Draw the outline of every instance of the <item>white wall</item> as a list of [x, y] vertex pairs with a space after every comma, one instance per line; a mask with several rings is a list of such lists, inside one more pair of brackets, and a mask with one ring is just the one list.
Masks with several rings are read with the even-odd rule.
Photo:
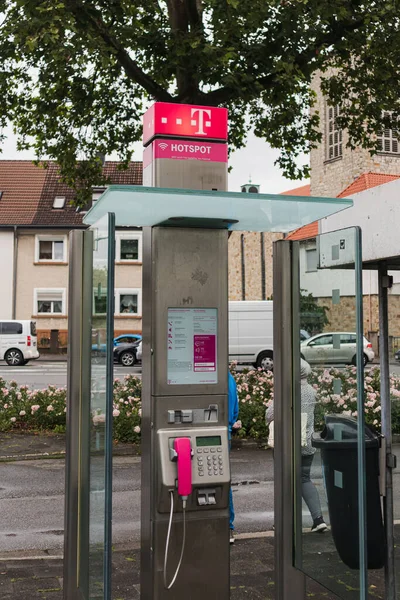
[[[355, 292], [355, 279], [354, 270], [350, 269], [321, 269], [315, 272], [307, 272], [306, 259], [306, 251], [316, 246], [315, 242], [308, 242], [300, 245], [300, 288], [311, 294], [315, 297], [331, 297], [333, 289], [339, 290], [341, 296], [353, 296]], [[363, 295], [378, 294], [378, 276], [376, 271], [363, 271]]]
[[[390, 182], [359, 193], [351, 196], [354, 203], [353, 207], [321, 220], [320, 225], [321, 233], [356, 225], [362, 228], [362, 254], [364, 262], [392, 257], [400, 255], [399, 229], [400, 219], [400, 179]], [[389, 293], [400, 294], [400, 272], [391, 272], [395, 283]], [[377, 294], [377, 275], [374, 271], [373, 284], [370, 292], [368, 281], [365, 283], [364, 293]]]
[[0, 306], [0, 318], [7, 319], [12, 319], [13, 279], [14, 247], [14, 231], [0, 231], [0, 261], [1, 283]]

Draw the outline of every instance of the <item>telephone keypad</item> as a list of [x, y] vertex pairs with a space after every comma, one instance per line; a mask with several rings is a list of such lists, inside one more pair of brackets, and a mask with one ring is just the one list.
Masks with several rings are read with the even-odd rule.
[[[220, 476], [224, 474], [223, 466], [222, 447], [214, 448], [216, 447], [209, 448], [205, 448], [197, 449], [197, 453], [201, 455], [197, 457], [198, 474], [204, 477], [205, 467], [205, 463], [207, 464], [208, 477], [216, 477]], [[205, 462], [202, 458], [206, 458]], [[204, 456], [205, 453], [208, 456]]]

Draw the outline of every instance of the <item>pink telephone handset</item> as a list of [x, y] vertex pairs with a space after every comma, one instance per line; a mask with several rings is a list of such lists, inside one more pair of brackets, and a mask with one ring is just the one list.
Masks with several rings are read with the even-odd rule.
[[177, 457], [177, 469], [178, 489], [178, 493], [185, 502], [187, 498], [192, 492], [192, 477], [191, 454], [191, 444], [189, 438], [176, 438], [174, 441], [174, 447]]

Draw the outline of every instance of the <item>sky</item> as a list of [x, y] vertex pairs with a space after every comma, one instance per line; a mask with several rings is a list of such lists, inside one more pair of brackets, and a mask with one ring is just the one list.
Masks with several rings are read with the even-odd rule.
[[[298, 187], [307, 182], [289, 180], [284, 177], [279, 168], [275, 166], [274, 162], [278, 156], [278, 151], [271, 149], [267, 143], [251, 134], [250, 134], [245, 148], [236, 151], [231, 155], [229, 164], [232, 168], [228, 180], [229, 191], [240, 191], [241, 185], [249, 183], [250, 177], [252, 183], [260, 185], [260, 193], [278, 193]], [[18, 152], [16, 148], [16, 139], [10, 127], [6, 132], [7, 138], [1, 147], [3, 151], [0, 155], [0, 160], [9, 159], [33, 159], [35, 154], [31, 151]], [[133, 160], [142, 160], [142, 148], [140, 143], [135, 143]], [[117, 160], [118, 156], [111, 156], [107, 159]]]

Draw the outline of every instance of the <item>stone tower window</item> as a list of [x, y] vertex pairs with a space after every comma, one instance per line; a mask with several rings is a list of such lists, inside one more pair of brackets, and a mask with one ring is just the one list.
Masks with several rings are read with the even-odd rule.
[[337, 124], [337, 118], [340, 113], [340, 108], [337, 104], [335, 107], [327, 106], [327, 160], [338, 158], [342, 156], [342, 131]]
[[[398, 140], [399, 131], [397, 129], [393, 129], [385, 128], [378, 137], [378, 148], [380, 152], [396, 154], [400, 154], [400, 146]], [[392, 114], [388, 112], [383, 113], [384, 118], [389, 118]]]

